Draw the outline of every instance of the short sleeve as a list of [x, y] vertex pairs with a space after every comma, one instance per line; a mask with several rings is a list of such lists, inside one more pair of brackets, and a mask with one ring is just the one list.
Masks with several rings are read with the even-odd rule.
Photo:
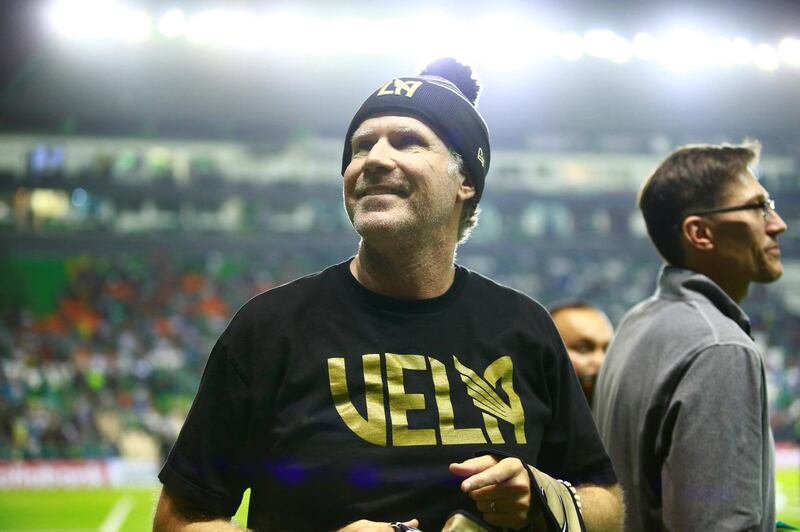
[[234, 514], [240, 503], [242, 495], [247, 486], [245, 460], [250, 404], [247, 382], [228, 356], [229, 347], [227, 331], [215, 345], [205, 368], [197, 394], [186, 420], [160, 474], [159, 478], [169, 491], [196, 504], [211, 515], [230, 516]]
[[758, 353], [739, 345], [715, 345], [699, 353], [685, 372], [673, 395], [663, 427], [664, 439], [670, 442], [661, 471], [663, 511], [666, 528], [670, 530], [749, 530], [760, 525], [762, 518], [763, 446], [769, 441], [765, 431], [765, 383], [762, 364]]

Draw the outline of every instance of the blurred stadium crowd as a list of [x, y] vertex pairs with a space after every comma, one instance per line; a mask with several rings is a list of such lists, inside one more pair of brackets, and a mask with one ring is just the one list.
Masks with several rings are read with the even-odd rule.
[[[21, 137], [0, 143], [5, 169], [0, 163], [0, 279], [0, 459], [77, 458], [118, 457], [164, 459], [193, 400], [208, 353], [234, 312], [252, 296], [271, 287], [347, 259], [358, 242], [343, 213], [338, 179], [325, 170], [337, 167], [339, 141], [290, 147], [257, 162], [226, 145], [217, 151], [228, 160], [224, 175], [211, 157], [202, 164], [179, 164], [176, 155], [195, 148], [188, 143], [137, 162], [122, 150], [113, 165], [93, 141], [68, 146], [63, 154]], [[616, 323], [628, 308], [653, 292], [660, 261], [638, 223], [633, 189], [656, 158], [655, 154], [538, 156], [498, 151], [495, 182], [482, 203], [482, 219], [470, 242], [458, 249], [458, 262], [532, 296], [546, 305], [569, 297], [600, 305]], [[744, 306], [767, 363], [773, 428], [777, 440], [800, 442], [800, 305], [790, 289], [797, 275], [772, 286], [753, 286]], [[800, 218], [800, 184], [792, 156], [764, 161], [766, 183], [789, 225]], [[234, 182], [235, 162], [259, 175], [285, 175], [283, 182]], [[797, 262], [795, 233], [786, 235], [786, 261]], [[67, 157], [84, 152], [84, 160]]]
[[[79, 256], [65, 260], [67, 278], [53, 312], [39, 317], [24, 308], [3, 316], [0, 343], [0, 459], [124, 457], [163, 457], [176, 435], [192, 401], [208, 352], [237, 307], [257, 293], [289, 279], [322, 268], [325, 264], [274, 259], [260, 262], [213, 253], [189, 258], [163, 251], [149, 256], [121, 256], [114, 258]], [[747, 307], [758, 341], [766, 345], [775, 439], [796, 441], [800, 436], [800, 331], [791, 325], [798, 319], [783, 305], [770, 298], [762, 287], [755, 287]], [[544, 289], [539, 296], [543, 302], [552, 301], [570, 292], [607, 306], [621, 294], [631, 301], [652, 291], [655, 272], [620, 259], [608, 259], [602, 271], [611, 273], [598, 277], [596, 261], [577, 256], [552, 258], [541, 263], [534, 271]], [[498, 277], [511, 279], [507, 272]]]

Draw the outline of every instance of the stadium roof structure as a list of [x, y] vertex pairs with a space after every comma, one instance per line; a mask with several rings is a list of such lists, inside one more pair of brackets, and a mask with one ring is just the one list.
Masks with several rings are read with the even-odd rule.
[[[553, 132], [648, 134], [661, 131], [700, 141], [706, 136], [778, 138], [795, 146], [800, 146], [800, 4], [793, 0], [678, 2], [590, 0], [515, 3], [455, 2], [170, 2], [141, 0], [2, 1], [0, 67], [0, 131], [222, 138], [283, 138], [303, 132], [339, 136], [365, 95], [390, 77], [413, 73], [443, 50], [459, 57], [459, 50], [446, 45], [460, 42], [486, 87], [479, 103], [495, 142], [512, 145], [529, 135]], [[114, 23], [102, 22], [96, 39], [81, 39], [80, 30], [91, 29], [92, 9], [109, 11], [110, 6], [126, 10], [123, 40], [113, 33]], [[261, 46], [226, 46], [224, 38], [238, 39], [248, 31], [229, 25], [243, 20]], [[700, 49], [712, 40], [742, 54], [722, 52], [710, 59]], [[640, 45], [661, 46], [662, 60], [650, 54]], [[221, 16], [221, 5], [239, 15]], [[211, 32], [204, 42], [198, 35], [203, 28]], [[268, 18], [282, 12], [281, 25]], [[252, 26], [263, 17], [265, 26]]]

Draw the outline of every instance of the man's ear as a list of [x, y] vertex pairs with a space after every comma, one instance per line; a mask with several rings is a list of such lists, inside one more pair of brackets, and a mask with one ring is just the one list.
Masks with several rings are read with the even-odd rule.
[[463, 202], [468, 200], [474, 196], [476, 192], [471, 180], [467, 177], [463, 177], [460, 184], [458, 194], [459, 199]]
[[685, 218], [681, 224], [682, 236], [688, 245], [698, 250], [707, 251], [714, 249], [714, 235], [712, 229], [705, 219], [699, 216], [693, 215]]

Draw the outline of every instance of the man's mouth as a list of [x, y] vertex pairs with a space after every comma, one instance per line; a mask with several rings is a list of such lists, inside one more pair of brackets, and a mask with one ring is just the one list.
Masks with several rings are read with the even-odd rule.
[[383, 185], [379, 186], [373, 186], [365, 187], [364, 189], [357, 192], [357, 197], [361, 198], [369, 196], [376, 196], [389, 195], [401, 197], [407, 197], [408, 195], [407, 191], [404, 187], [388, 186]]

